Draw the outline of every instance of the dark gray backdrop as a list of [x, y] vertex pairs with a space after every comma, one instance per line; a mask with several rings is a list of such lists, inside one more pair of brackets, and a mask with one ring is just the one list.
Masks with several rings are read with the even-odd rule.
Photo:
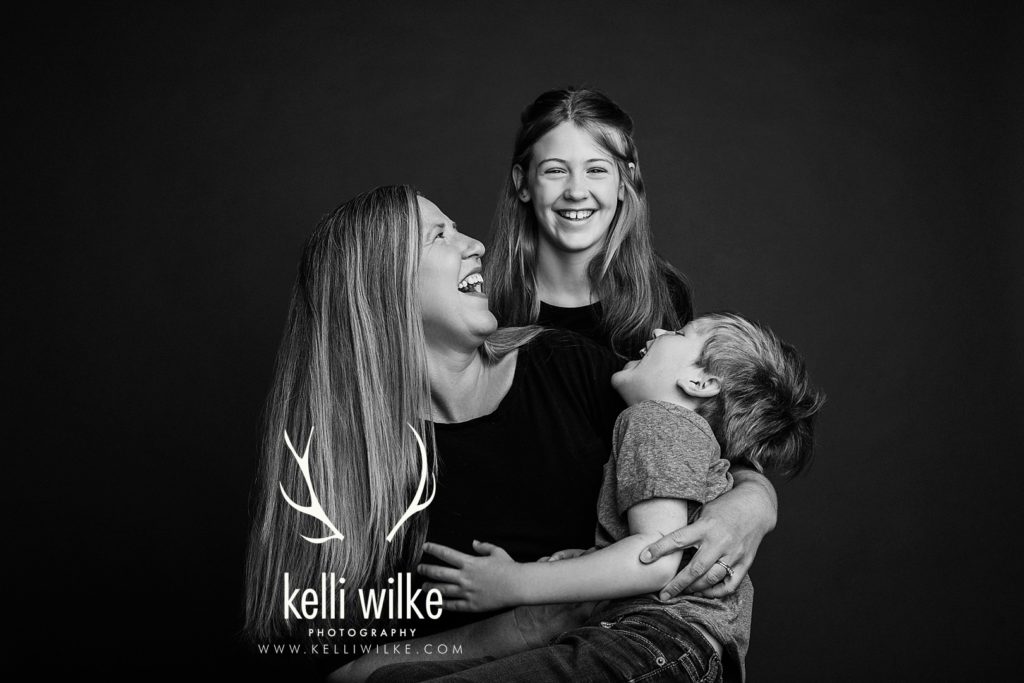
[[17, 406], [11, 460], [34, 466], [5, 485], [15, 509], [13, 624], [22, 624], [18, 645], [43, 670], [93, 666], [131, 675], [212, 666], [266, 678], [276, 667], [241, 657], [231, 643], [238, 621], [248, 490], [254, 474], [259, 419], [301, 242], [321, 214], [353, 194], [379, 184], [413, 182], [470, 233], [484, 240], [521, 109], [541, 90], [579, 83], [604, 89], [634, 116], [659, 250], [691, 278], [699, 310], [729, 307], [765, 321], [804, 351], [814, 376], [831, 398], [821, 420], [817, 462], [809, 475], [780, 487], [779, 528], [766, 539], [753, 570], [757, 596], [749, 669], [758, 681], [897, 679], [993, 675], [1018, 618], [1009, 575], [1020, 513], [998, 513], [1016, 488], [1020, 323], [1018, 142], [1009, 41], [1021, 28], [1005, 7], [907, 10], [862, 3], [423, 3], [322, 4], [301, 9], [188, 8], [174, 4], [39, 11], [8, 26], [26, 46], [8, 48], [14, 73], [5, 108], [16, 116], [8, 160], [25, 187], [12, 193], [9, 302]]

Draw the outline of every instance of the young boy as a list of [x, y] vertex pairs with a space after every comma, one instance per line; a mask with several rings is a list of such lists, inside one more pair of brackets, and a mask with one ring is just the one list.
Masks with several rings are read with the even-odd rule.
[[606, 465], [599, 501], [596, 550], [558, 561], [516, 563], [496, 545], [473, 542], [481, 556], [471, 556], [431, 543], [424, 548], [453, 567], [421, 566], [422, 573], [439, 581], [449, 610], [483, 611], [518, 605], [602, 600], [584, 626], [561, 634], [547, 645], [497, 660], [453, 663], [459, 680], [629, 680], [652, 675], [659, 680], [742, 680], [749, 635], [753, 588], [746, 576], [733, 594], [719, 600], [689, 594], [663, 601], [656, 594], [674, 576], [684, 558], [682, 551], [647, 565], [637, 561], [643, 547], [695, 519], [702, 505], [731, 488], [730, 462], [738, 462], [787, 475], [799, 473], [811, 458], [814, 418], [825, 397], [810, 386], [804, 364], [794, 349], [768, 330], [731, 313], [702, 316], [674, 334], [657, 329], [640, 360], [629, 362], [611, 381], [629, 406], [616, 420], [612, 454]]

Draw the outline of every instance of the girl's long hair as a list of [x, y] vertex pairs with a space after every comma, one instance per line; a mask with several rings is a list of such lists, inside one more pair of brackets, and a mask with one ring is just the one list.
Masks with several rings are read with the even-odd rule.
[[[419, 451], [411, 426], [433, 448], [429, 391], [423, 330], [415, 287], [421, 239], [415, 190], [406, 186], [389, 186], [359, 195], [324, 217], [306, 243], [293, 291], [266, 409], [261, 463], [255, 493], [255, 515], [249, 542], [246, 571], [246, 633], [255, 640], [291, 635], [295, 620], [284, 621], [283, 574], [290, 574], [290, 588], [320, 587], [321, 572], [343, 577], [353, 596], [357, 587], [378, 587], [399, 569], [417, 561], [426, 530], [426, 516], [415, 515], [398, 530], [391, 543], [384, 540], [413, 498], [421, 474]], [[310, 481], [324, 512], [345, 538], [317, 544], [302, 539], [330, 535], [324, 523], [295, 509], [284, 500], [278, 485], [300, 506], [312, 500], [298, 463], [284, 442], [286, 430], [300, 456], [313, 429], [309, 461]]]
[[[545, 92], [523, 111], [510, 168], [519, 165], [528, 176], [533, 144], [554, 127], [567, 121], [586, 131], [615, 160], [625, 191], [602, 247], [588, 265], [592, 296], [601, 303], [602, 327], [617, 354], [626, 357], [637, 351], [655, 327], [678, 329], [692, 318], [691, 292], [683, 275], [653, 251], [647, 201], [630, 117], [605, 95], [595, 90], [570, 88]], [[538, 232], [533, 206], [519, 200], [511, 171], [507, 175], [492, 225], [493, 238], [485, 268], [491, 306], [501, 325], [528, 325], [536, 322], [540, 311], [536, 275]]]

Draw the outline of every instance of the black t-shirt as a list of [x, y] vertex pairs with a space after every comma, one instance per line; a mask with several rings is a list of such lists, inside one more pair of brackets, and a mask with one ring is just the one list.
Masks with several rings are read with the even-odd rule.
[[[427, 539], [473, 555], [472, 539], [496, 544], [518, 561], [531, 561], [565, 548], [588, 548], [593, 545], [597, 502], [605, 462], [609, 458], [614, 421], [626, 405], [611, 386], [610, 375], [620, 369], [623, 362], [608, 350], [576, 334], [550, 330], [519, 350], [512, 386], [493, 413], [461, 423], [433, 425], [440, 459], [437, 494], [429, 509], [430, 523]], [[432, 625], [420, 622], [418, 635], [448, 629], [488, 615], [447, 613]], [[439, 563], [426, 555], [423, 561]]]
[[[519, 349], [512, 385], [494, 412], [462, 423], [434, 423], [439, 465], [437, 492], [426, 513], [429, 517], [428, 540], [473, 555], [472, 540], [486, 541], [502, 547], [517, 561], [532, 561], [562, 549], [593, 547], [597, 521], [596, 510], [604, 466], [610, 454], [614, 422], [626, 405], [611, 385], [610, 378], [624, 363], [609, 350], [575, 333], [550, 329]], [[398, 622], [397, 628], [416, 627], [416, 638], [457, 627], [492, 615], [444, 611], [441, 618]], [[351, 654], [316, 657], [318, 667], [324, 675], [355, 657]], [[424, 563], [443, 564], [440, 560], [424, 554]], [[424, 579], [414, 574], [414, 589], [420, 588]]]
[[[611, 342], [606, 331], [601, 328], [602, 307], [600, 302], [580, 307], [568, 308], [556, 306], [541, 301], [537, 324], [552, 328], [573, 331], [586, 337], [606, 348], [611, 348]], [[674, 278], [666, 277], [672, 305], [680, 320], [680, 327], [691, 321], [693, 315], [691, 296], [688, 288], [685, 283]], [[628, 357], [636, 357], [642, 344], [636, 344], [636, 349], [622, 349]]]

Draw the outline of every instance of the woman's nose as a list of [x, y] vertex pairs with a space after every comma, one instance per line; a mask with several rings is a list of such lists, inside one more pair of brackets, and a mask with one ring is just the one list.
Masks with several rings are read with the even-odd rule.
[[660, 328], [655, 328], [652, 334], [652, 339], [655, 339], [663, 335], [669, 333], [665, 330]]
[[482, 242], [466, 235], [459, 235], [466, 241], [462, 248], [463, 258], [468, 258], [475, 257], [482, 258], [485, 252], [485, 248]]

